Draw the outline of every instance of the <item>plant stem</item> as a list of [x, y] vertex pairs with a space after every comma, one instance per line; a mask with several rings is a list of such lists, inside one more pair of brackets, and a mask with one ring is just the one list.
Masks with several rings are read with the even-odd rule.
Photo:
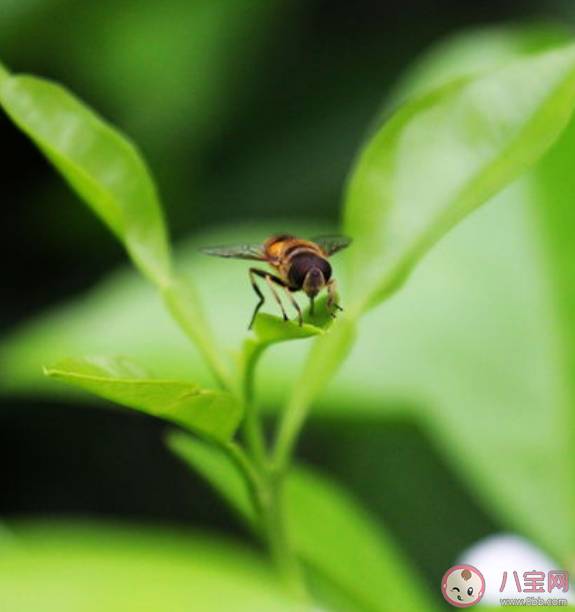
[[283, 495], [284, 491], [284, 479], [275, 472], [270, 470], [267, 479], [267, 497], [265, 506], [262, 508], [264, 521], [265, 533], [271, 555], [275, 564], [292, 594], [300, 600], [310, 600], [299, 563], [290, 543], [285, 519]]
[[262, 531], [273, 561], [291, 593], [300, 600], [308, 600], [309, 598], [301, 570], [296, 556], [290, 544], [285, 521], [283, 497], [284, 487], [283, 475], [276, 472], [268, 455], [260, 415], [254, 400], [255, 375], [257, 364], [266, 346], [254, 344], [247, 342], [244, 348], [245, 365], [242, 372], [242, 399], [245, 407], [244, 432], [247, 444], [251, 452], [251, 458], [256, 471], [259, 484], [258, 509], [262, 524]]
[[307, 416], [311, 401], [304, 395], [300, 394], [296, 389], [290, 398], [284, 410], [284, 416], [279, 427], [273, 457], [273, 464], [278, 473], [283, 474], [287, 471], [299, 434]]
[[278, 427], [275, 445], [273, 451], [273, 466], [281, 474], [287, 470], [303, 425], [308, 415], [309, 409], [328, 383], [347, 356], [355, 338], [355, 321], [351, 316], [333, 325], [329, 332], [319, 337], [315, 341], [304, 365], [299, 379], [294, 386], [292, 394], [289, 398]]
[[265, 471], [268, 460], [264, 433], [261, 421], [254, 398], [255, 375], [257, 363], [264, 349], [247, 344], [245, 348], [245, 364], [243, 373], [242, 390], [243, 401], [245, 409], [245, 414], [243, 426], [246, 441], [254, 460], [259, 467]]
[[265, 489], [261, 475], [249, 457], [245, 453], [242, 447], [234, 443], [222, 447], [225, 452], [227, 452], [243, 477], [253, 505], [256, 510], [261, 510], [263, 493]]

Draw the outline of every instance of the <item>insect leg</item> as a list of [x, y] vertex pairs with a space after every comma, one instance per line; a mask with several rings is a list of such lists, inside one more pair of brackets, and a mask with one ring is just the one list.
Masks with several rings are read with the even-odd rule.
[[[279, 305], [282, 312], [283, 317], [284, 321], [288, 321], [289, 319], [286, 313], [282, 302], [273, 284], [275, 282], [277, 283], [276, 277], [269, 274], [268, 273], [265, 277], [266, 282], [268, 285], [272, 294]], [[284, 286], [283, 282], [280, 286]]]
[[263, 304], [265, 299], [261, 291], [255, 281], [255, 276], [265, 279], [281, 309], [285, 321], [289, 320], [282, 303], [277, 292], [271, 283], [274, 283], [282, 287], [286, 286], [284, 282], [279, 278], [263, 270], [256, 268], [250, 268], [249, 272], [251, 284], [260, 300], [256, 306], [248, 329], [251, 329], [255, 320], [256, 315]]
[[296, 310], [298, 314], [298, 319], [300, 328], [303, 324], [303, 314], [301, 309], [298, 303], [295, 299], [292, 293], [286, 285], [285, 289], [286, 293], [288, 296], [293, 306]]
[[253, 313], [248, 329], [251, 329], [255, 320], [255, 318], [259, 310], [265, 301], [265, 297], [258, 286], [255, 280], [256, 273], [259, 277], [266, 274], [262, 271], [256, 268], [250, 268], [249, 271], [250, 281], [253, 288], [259, 299], [259, 301], [256, 306]]
[[330, 315], [334, 318], [336, 317], [335, 310], [343, 311], [343, 308], [336, 302], [337, 294], [336, 283], [335, 279], [331, 279], [327, 284], [328, 299], [326, 304]]

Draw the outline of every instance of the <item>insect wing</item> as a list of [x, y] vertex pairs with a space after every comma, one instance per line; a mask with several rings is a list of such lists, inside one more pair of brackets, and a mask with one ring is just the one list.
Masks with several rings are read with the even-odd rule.
[[201, 252], [208, 255], [226, 258], [242, 259], [247, 260], [266, 261], [263, 244], [244, 244], [242, 245], [210, 247], [200, 249]]
[[326, 256], [330, 256], [344, 249], [350, 245], [352, 241], [352, 239], [346, 236], [340, 235], [331, 235], [329, 236], [321, 236], [311, 239], [311, 241], [317, 244]]

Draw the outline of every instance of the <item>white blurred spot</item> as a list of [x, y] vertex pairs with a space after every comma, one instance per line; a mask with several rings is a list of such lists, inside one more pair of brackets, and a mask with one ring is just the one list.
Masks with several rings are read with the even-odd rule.
[[[569, 592], [565, 593], [556, 589], [551, 593], [548, 592], [548, 571], [567, 570], [561, 567], [545, 553], [523, 538], [512, 534], [496, 534], [483, 539], [462, 553], [456, 564], [468, 564], [478, 569], [483, 575], [485, 582], [485, 593], [481, 604], [499, 604], [501, 598], [517, 598], [536, 597], [540, 596], [545, 599], [552, 598], [568, 598]], [[518, 592], [514, 571], [519, 578], [520, 588], [524, 588], [524, 573], [535, 571], [545, 573], [544, 593]], [[508, 572], [504, 591], [500, 592], [503, 581], [504, 572]]]

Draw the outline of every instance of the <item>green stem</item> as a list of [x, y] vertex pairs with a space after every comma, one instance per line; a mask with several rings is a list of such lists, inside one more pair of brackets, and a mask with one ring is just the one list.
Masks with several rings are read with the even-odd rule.
[[265, 486], [262, 477], [250, 459], [245, 453], [242, 447], [237, 444], [234, 443], [222, 446], [223, 450], [228, 453], [231, 459], [235, 464], [242, 475], [245, 483], [250, 495], [254, 508], [258, 510], [262, 507], [262, 497], [264, 496]]
[[299, 564], [290, 544], [285, 522], [283, 498], [284, 484], [283, 476], [275, 472], [267, 452], [261, 419], [255, 401], [255, 378], [257, 363], [267, 346], [248, 341], [244, 348], [244, 368], [242, 374], [242, 397], [245, 409], [244, 432], [260, 485], [258, 493], [257, 506], [261, 521], [263, 533], [273, 561], [289, 589], [297, 599], [305, 600], [309, 599]]
[[245, 415], [243, 425], [243, 429], [247, 444], [256, 463], [260, 468], [265, 469], [268, 460], [263, 428], [255, 400], [255, 379], [256, 367], [260, 357], [265, 349], [260, 345], [249, 344], [249, 340], [245, 345], [244, 354], [244, 360], [245, 364], [243, 372], [242, 391], [242, 397], [245, 409]]
[[283, 497], [284, 489], [284, 478], [274, 472], [268, 471], [266, 504], [262, 508], [265, 533], [271, 556], [291, 593], [300, 600], [309, 600], [309, 596], [302, 571], [297, 558], [292, 548], [287, 531], [285, 517]]
[[296, 391], [289, 399], [284, 411], [284, 416], [279, 426], [273, 456], [273, 464], [278, 473], [284, 474], [287, 470], [291, 461], [298, 438], [309, 411], [311, 400], [304, 395], [301, 394]]
[[310, 407], [321, 393], [347, 356], [355, 338], [355, 320], [349, 316], [331, 327], [329, 332], [317, 338], [312, 347], [299, 379], [296, 383], [292, 394], [289, 398], [279, 425], [273, 452], [273, 466], [281, 474], [287, 470], [293, 454], [300, 432], [309, 412]]

